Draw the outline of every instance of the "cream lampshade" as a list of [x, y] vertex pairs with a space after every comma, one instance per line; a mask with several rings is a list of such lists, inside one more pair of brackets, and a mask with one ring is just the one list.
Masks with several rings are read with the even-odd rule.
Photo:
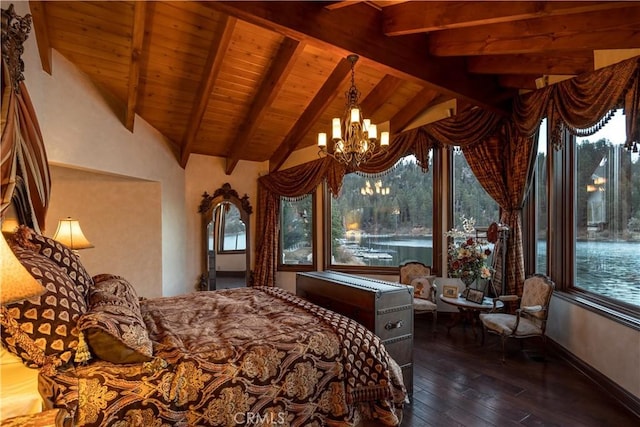
[[53, 239], [62, 243], [73, 250], [89, 248], [95, 247], [93, 246], [84, 235], [79, 224], [79, 221], [68, 217], [68, 218], [59, 220], [57, 229]]
[[45, 292], [45, 288], [33, 277], [19, 261], [7, 243], [3, 234], [0, 240], [0, 305], [7, 304], [36, 296]]

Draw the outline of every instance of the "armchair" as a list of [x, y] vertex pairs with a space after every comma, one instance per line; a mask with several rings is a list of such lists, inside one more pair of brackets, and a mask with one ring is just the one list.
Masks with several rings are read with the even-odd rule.
[[431, 274], [431, 268], [420, 262], [415, 261], [411, 261], [400, 264], [400, 283], [414, 288], [413, 304], [414, 314], [433, 313], [432, 326], [432, 332], [436, 333], [437, 309], [437, 299], [436, 301], [437, 288], [434, 282], [436, 276]]
[[[501, 361], [505, 362], [505, 342], [507, 338], [522, 338], [541, 337], [543, 344], [543, 352], [546, 348], [546, 324], [548, 316], [549, 305], [555, 285], [547, 276], [540, 274], [534, 274], [524, 281], [522, 298], [515, 295], [505, 295], [494, 299], [494, 309], [487, 313], [481, 313], [479, 317], [483, 326], [483, 344], [484, 342], [484, 332], [496, 334], [501, 337], [503, 357]], [[514, 314], [500, 313], [495, 310], [497, 301], [506, 302], [520, 300], [519, 307]]]

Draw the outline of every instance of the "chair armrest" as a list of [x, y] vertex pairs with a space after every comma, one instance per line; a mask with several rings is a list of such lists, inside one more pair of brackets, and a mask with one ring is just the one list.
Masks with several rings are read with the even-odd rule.
[[533, 313], [540, 312], [544, 310], [543, 306], [539, 305], [536, 305], [532, 306], [523, 306], [521, 310], [527, 313]]

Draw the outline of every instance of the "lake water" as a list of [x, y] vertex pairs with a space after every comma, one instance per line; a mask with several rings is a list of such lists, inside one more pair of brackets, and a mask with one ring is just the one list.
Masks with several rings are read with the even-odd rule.
[[[583, 289], [640, 306], [640, 243], [634, 242], [603, 242], [589, 241], [576, 243], [576, 284]], [[367, 265], [378, 266], [397, 266], [401, 262], [409, 260], [419, 260], [430, 266], [432, 262], [433, 240], [429, 237], [404, 238], [391, 236], [392, 237], [375, 237], [365, 238], [358, 244], [362, 247], [369, 249], [376, 253], [389, 254], [391, 258], [378, 258], [374, 256], [362, 259]], [[545, 247], [544, 242], [539, 242], [538, 249], [540, 256], [544, 256]]]

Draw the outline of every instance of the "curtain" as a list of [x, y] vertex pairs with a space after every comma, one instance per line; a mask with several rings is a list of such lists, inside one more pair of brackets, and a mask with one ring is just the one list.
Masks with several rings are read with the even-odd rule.
[[23, 18], [17, 17], [11, 5], [8, 10], [2, 10], [2, 102], [1, 122], [2, 128], [0, 151], [0, 192], [0, 212], [4, 214], [17, 190], [21, 200], [20, 206], [26, 208], [28, 212], [19, 212], [29, 226], [38, 231], [43, 228], [50, 195], [50, 175], [44, 143], [35, 112], [22, 77], [23, 64], [20, 58], [22, 51], [22, 43], [30, 29], [30, 16]]
[[534, 162], [532, 160], [535, 152], [534, 138], [523, 136], [517, 132], [511, 122], [505, 122], [499, 131], [481, 143], [463, 150], [468, 163], [479, 182], [491, 197], [497, 202], [501, 209], [501, 215], [500, 222], [507, 225], [510, 231], [507, 247], [506, 258], [506, 277], [499, 280], [506, 280], [506, 294], [521, 294], [525, 277], [524, 264], [522, 218], [522, 211]]
[[594, 135], [610, 118], [610, 111], [617, 108], [624, 108], [627, 136], [625, 147], [637, 152], [640, 141], [640, 118], [639, 114], [640, 86], [640, 55], [622, 62], [572, 78], [522, 96], [514, 98], [513, 119], [518, 131], [524, 135], [532, 136], [545, 115], [550, 125], [550, 141], [556, 149], [562, 146], [562, 129], [567, 128], [573, 135], [584, 136]]

